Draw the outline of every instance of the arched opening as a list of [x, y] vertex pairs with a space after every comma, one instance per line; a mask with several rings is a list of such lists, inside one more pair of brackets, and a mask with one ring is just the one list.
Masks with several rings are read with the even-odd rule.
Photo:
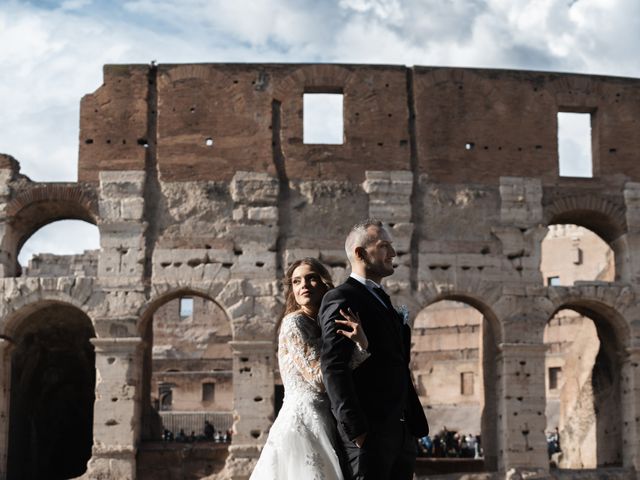
[[[576, 281], [616, 281], [627, 278], [630, 274], [627, 263], [626, 215], [624, 207], [610, 201], [604, 196], [583, 195], [560, 197], [544, 206], [544, 215], [549, 231], [542, 243], [541, 271], [546, 285], [571, 285]], [[568, 280], [562, 280], [563, 274]]]
[[143, 403], [142, 444], [138, 456], [138, 478], [153, 478], [170, 468], [180, 465], [183, 473], [194, 472], [210, 475], [223, 467], [231, 437], [233, 418], [233, 389], [231, 340], [232, 336], [231, 324], [224, 310], [212, 300], [196, 292], [184, 291], [171, 294], [152, 307], [142, 324], [145, 345], [142, 392]]
[[479, 310], [459, 297], [433, 303], [418, 313], [412, 331], [412, 346], [411, 367], [416, 387], [430, 424], [430, 439], [421, 440], [419, 465], [423, 474], [449, 473], [455, 472], [493, 470], [497, 467], [496, 387], [497, 381], [496, 368], [497, 348], [495, 323]]
[[622, 435], [621, 369], [620, 345], [608, 314], [578, 303], [568, 303], [557, 310], [547, 323], [544, 333], [544, 342], [547, 347], [545, 366], [546, 372], [546, 387], [547, 445], [551, 467], [573, 469], [586, 469], [622, 465], [623, 440]]
[[91, 455], [93, 440], [93, 413], [96, 375], [94, 348], [90, 341], [95, 335], [91, 321], [83, 311], [69, 305], [56, 303], [47, 305], [28, 315], [10, 335], [15, 345], [10, 355], [11, 367], [11, 381], [7, 479], [46, 479], [56, 480], [76, 478], [84, 473]]
[[82, 220], [62, 220], [50, 223], [40, 228], [27, 238], [19, 251], [18, 258], [23, 276], [97, 276], [97, 264], [100, 241], [99, 229], [96, 225]]
[[[8, 225], [1, 248], [4, 258], [3, 265], [5, 276], [17, 276], [22, 274], [22, 268], [18, 258], [26, 242], [43, 227], [60, 221], [75, 220], [96, 225], [98, 214], [96, 192], [92, 190], [84, 191], [79, 185], [59, 184], [36, 184], [22, 192], [7, 205], [6, 211]], [[54, 248], [54, 253], [70, 254], [69, 247], [75, 246], [74, 252], [81, 253], [82, 249], [98, 247], [96, 231], [87, 236], [85, 231], [79, 230], [76, 224], [62, 224], [63, 226], [53, 227], [54, 232], [44, 230], [36, 238], [36, 242], [43, 243], [43, 233], [46, 247], [42, 250], [37, 249], [41, 254]], [[27, 263], [29, 259], [26, 250], [21, 257], [21, 262]], [[33, 271], [32, 275], [52, 276], [50, 273]], [[88, 240], [90, 244], [82, 244]]]
[[546, 286], [568, 286], [573, 285], [578, 281], [599, 281], [612, 282], [616, 278], [615, 259], [614, 251], [600, 236], [587, 228], [573, 224], [555, 224], [549, 226], [549, 230], [542, 242], [541, 249], [541, 272]]

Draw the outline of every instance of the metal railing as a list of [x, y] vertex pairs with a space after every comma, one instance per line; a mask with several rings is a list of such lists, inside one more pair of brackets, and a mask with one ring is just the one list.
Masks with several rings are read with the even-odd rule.
[[213, 425], [215, 430], [224, 433], [232, 428], [233, 422], [233, 416], [232, 412], [209, 412], [205, 411], [191, 412], [163, 411], [159, 413], [163, 423], [163, 428], [172, 432], [175, 436], [182, 430], [188, 437], [193, 431], [196, 436], [200, 436], [204, 435], [204, 429], [205, 421], [209, 421]]

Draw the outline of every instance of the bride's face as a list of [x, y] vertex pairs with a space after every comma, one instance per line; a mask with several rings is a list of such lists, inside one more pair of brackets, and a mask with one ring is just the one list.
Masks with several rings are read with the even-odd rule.
[[312, 267], [306, 264], [301, 264], [293, 271], [291, 279], [292, 289], [296, 303], [300, 306], [303, 311], [315, 314], [318, 310], [323, 296], [326, 291], [326, 287], [322, 281], [320, 275], [315, 272]]

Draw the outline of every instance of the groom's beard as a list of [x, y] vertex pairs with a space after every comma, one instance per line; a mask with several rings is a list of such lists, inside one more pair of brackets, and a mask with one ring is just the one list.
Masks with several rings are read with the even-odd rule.
[[372, 262], [368, 255], [363, 257], [363, 260], [365, 264], [365, 270], [378, 276], [384, 277], [392, 275], [394, 272], [394, 266], [388, 267], [383, 263], [376, 263]]

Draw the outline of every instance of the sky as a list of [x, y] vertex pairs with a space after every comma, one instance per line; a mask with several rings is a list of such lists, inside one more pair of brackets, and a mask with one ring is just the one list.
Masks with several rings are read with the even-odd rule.
[[[640, 77], [640, 1], [634, 0], [202, 0], [0, 0], [0, 152], [14, 156], [21, 163], [21, 172], [35, 181], [77, 181], [77, 170], [80, 98], [102, 85], [102, 66], [109, 63], [276, 62], [311, 62], [366, 63], [520, 69]], [[33, 251], [64, 253], [98, 247], [96, 228], [79, 229], [75, 224], [63, 224], [55, 234], [56, 224], [42, 229], [25, 245], [21, 257], [22, 263]], [[72, 241], [59, 241], [62, 232], [76, 231]]]

